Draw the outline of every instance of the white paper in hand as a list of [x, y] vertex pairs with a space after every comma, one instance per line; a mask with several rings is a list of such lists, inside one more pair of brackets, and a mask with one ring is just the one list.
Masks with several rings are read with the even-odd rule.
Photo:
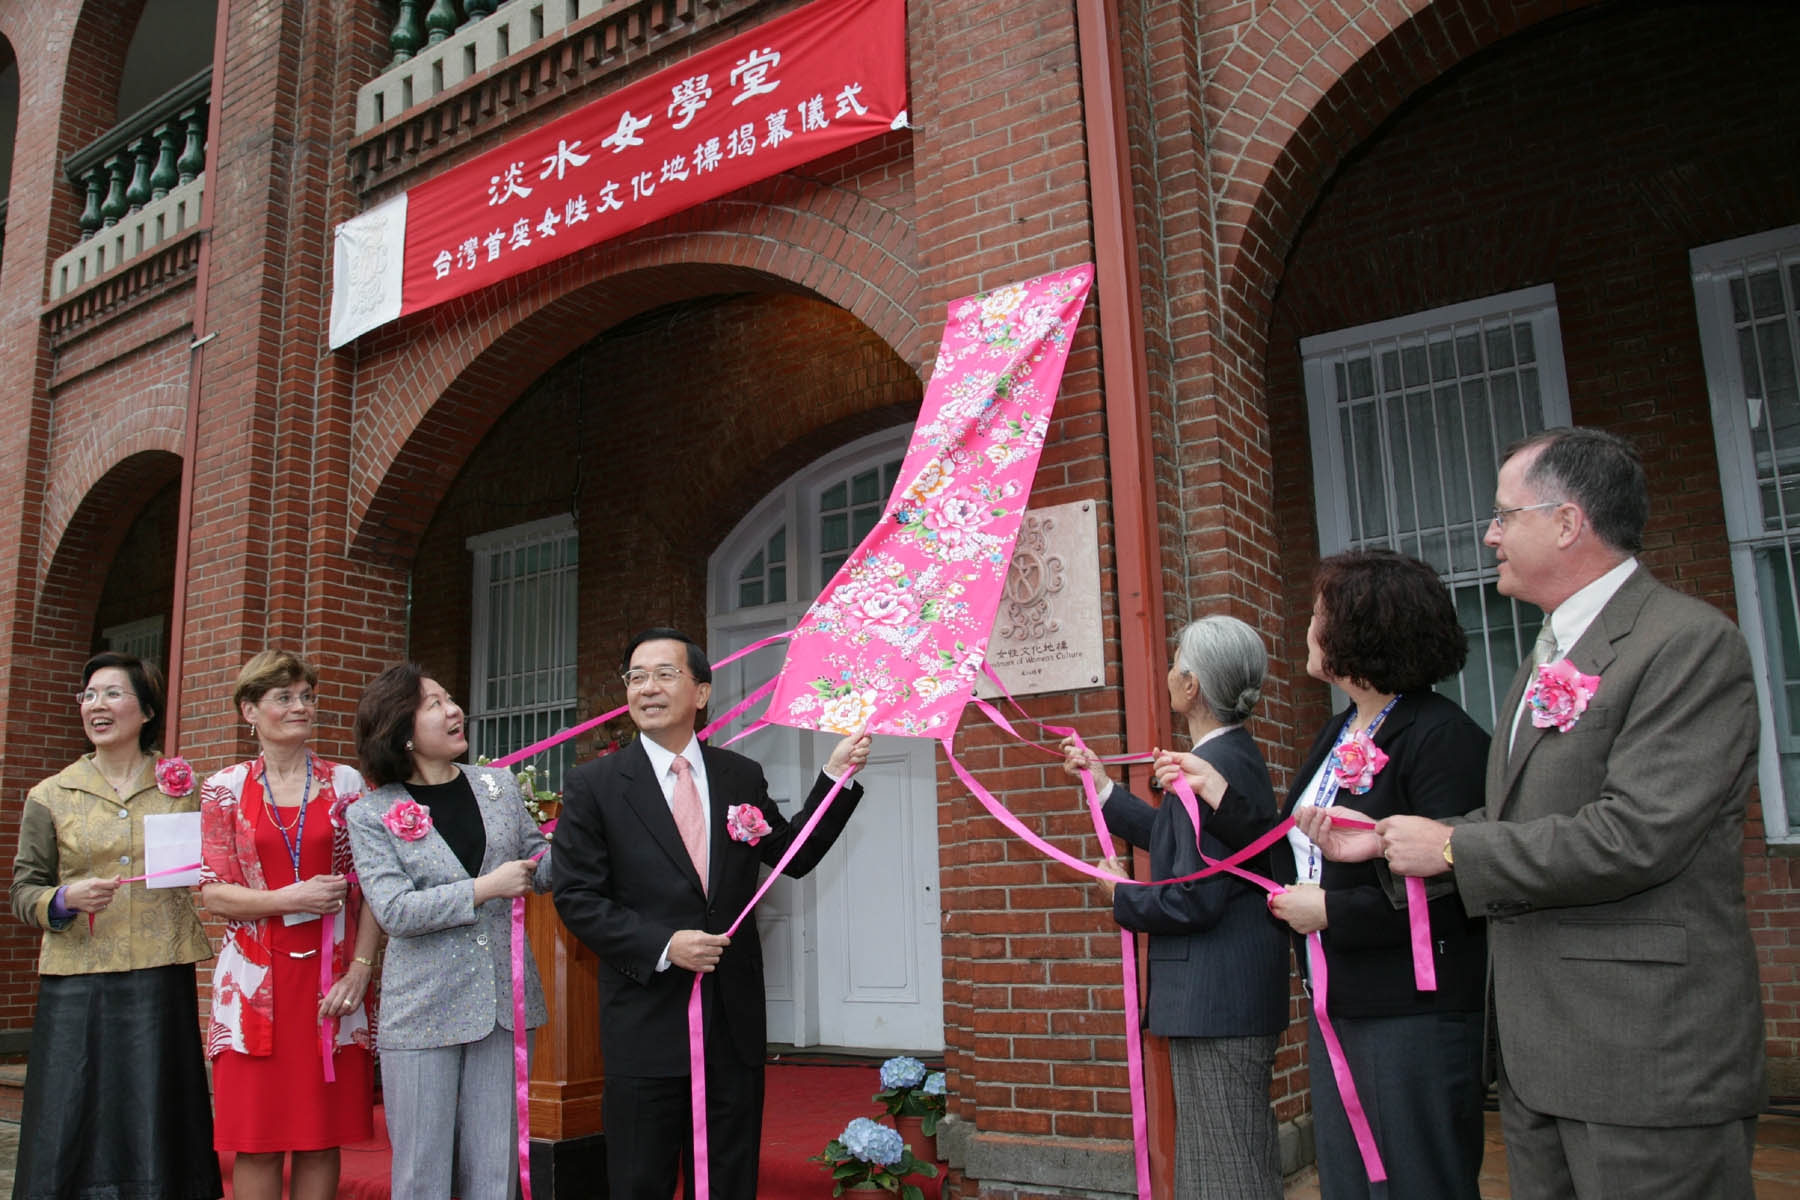
[[[199, 864], [201, 860], [201, 816], [198, 812], [149, 815], [144, 818], [145, 858], [146, 871], [150, 876], [144, 886], [152, 888], [196, 887], [199, 882]], [[190, 870], [160, 874], [173, 868], [190, 866]]]

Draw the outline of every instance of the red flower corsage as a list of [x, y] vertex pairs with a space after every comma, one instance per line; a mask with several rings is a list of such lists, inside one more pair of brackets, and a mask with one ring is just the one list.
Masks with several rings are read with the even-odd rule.
[[756, 845], [762, 837], [773, 831], [758, 807], [746, 804], [729, 806], [727, 810], [728, 833], [733, 840]]
[[432, 829], [432, 822], [428, 810], [409, 797], [395, 801], [383, 818], [384, 825], [397, 837], [406, 841], [416, 841], [427, 835]]
[[173, 797], [186, 796], [192, 792], [194, 785], [194, 775], [190, 764], [184, 757], [157, 758], [155, 769], [155, 776], [159, 790], [166, 795]]
[[1540, 666], [1525, 698], [1534, 727], [1553, 728], [1560, 732], [1568, 732], [1584, 713], [1600, 682], [1599, 676], [1582, 674], [1568, 658]]
[[1356, 795], [1365, 794], [1370, 790], [1374, 777], [1387, 763], [1389, 756], [1375, 744], [1367, 730], [1360, 730], [1338, 745], [1333, 752], [1332, 769], [1340, 786]]

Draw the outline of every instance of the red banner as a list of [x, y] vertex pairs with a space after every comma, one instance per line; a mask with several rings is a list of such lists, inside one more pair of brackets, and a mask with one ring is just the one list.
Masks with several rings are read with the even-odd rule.
[[907, 123], [904, 0], [819, 0], [625, 87], [407, 192], [402, 313], [414, 312], [498, 282]]

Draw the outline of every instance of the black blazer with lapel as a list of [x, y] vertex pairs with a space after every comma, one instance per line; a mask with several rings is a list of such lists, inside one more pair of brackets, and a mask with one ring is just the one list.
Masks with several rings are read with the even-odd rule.
[[[709, 890], [704, 893], [646, 752], [637, 740], [621, 752], [577, 766], [565, 780], [564, 804], [555, 836], [552, 889], [560, 916], [569, 929], [599, 957], [601, 1045], [610, 1073], [665, 1078], [689, 1074], [685, 1013], [694, 975], [674, 965], [659, 974], [655, 968], [672, 935], [683, 928], [722, 933], [754, 895], [764, 863], [772, 867], [831, 788], [829, 777], [819, 774], [803, 812], [790, 824], [770, 797], [761, 767], [751, 759], [725, 750], [702, 747], [710, 803]], [[745, 1067], [760, 1067], [766, 1053], [762, 950], [753, 916], [741, 925], [702, 990], [710, 1047], [724, 1031]], [[862, 786], [852, 781], [844, 789], [785, 873], [797, 877], [810, 871], [835, 842], [863, 794]], [[726, 809], [741, 803], [757, 806], [773, 830], [754, 846], [729, 838]]]
[[[1328, 924], [1321, 937], [1330, 974], [1331, 1014], [1352, 1017], [1411, 1015], [1435, 1011], [1479, 1011], [1484, 1003], [1486, 945], [1484, 921], [1469, 918], [1455, 892], [1440, 884], [1429, 903], [1438, 991], [1421, 993], [1414, 986], [1408, 913], [1392, 901], [1384, 886], [1390, 879], [1382, 862], [1340, 863], [1326, 861], [1322, 870]], [[1490, 737], [1458, 705], [1433, 691], [1403, 694], [1375, 734], [1374, 741], [1390, 758], [1363, 796], [1339, 791], [1335, 803], [1376, 818], [1411, 813], [1441, 819], [1460, 815], [1481, 804]], [[1210, 823], [1223, 842], [1240, 848], [1287, 818], [1328, 756], [1351, 711], [1347, 708], [1325, 723], [1295, 776], [1293, 788], [1279, 814], [1261, 807], [1230, 788]], [[1292, 884], [1298, 873], [1288, 842], [1271, 847], [1274, 880]], [[1304, 940], [1295, 938], [1296, 957], [1305, 969]]]
[[[1263, 890], [1224, 872], [1203, 880], [1154, 886], [1120, 886], [1115, 890], [1114, 917], [1122, 927], [1149, 934], [1148, 1028], [1151, 1033], [1172, 1037], [1230, 1037], [1280, 1033], [1288, 1025], [1288, 974], [1284, 927], [1268, 913]], [[1102, 811], [1109, 830], [1150, 853], [1151, 876], [1159, 880], [1190, 874], [1203, 868], [1191, 821], [1179, 799], [1168, 793], [1157, 808], [1115, 786]], [[1274, 795], [1266, 765], [1251, 735], [1239, 726], [1217, 736], [1195, 750], [1254, 805], [1273, 812]], [[1202, 806], [1202, 837], [1206, 854], [1217, 860], [1230, 851], [1209, 831]], [[1267, 876], [1270, 856], [1266, 851], [1242, 864], [1250, 871]]]

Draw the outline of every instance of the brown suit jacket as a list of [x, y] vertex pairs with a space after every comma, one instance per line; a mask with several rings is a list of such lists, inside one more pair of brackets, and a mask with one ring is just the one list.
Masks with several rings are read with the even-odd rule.
[[[1713, 607], [1662, 586], [1640, 567], [1626, 581], [1568, 654], [1578, 669], [1601, 679], [1588, 709], [1567, 733], [1524, 725], [1509, 755], [1505, 728], [1496, 730], [1489, 758], [1485, 810], [1468, 816], [1454, 834], [1455, 878], [1469, 914], [1488, 916], [1491, 988], [1503, 1067], [1519, 1100], [1537, 1111], [1569, 1119], [1652, 1127], [1717, 1123], [1754, 1115], [1763, 1104], [1763, 1026], [1755, 952], [1747, 922], [1741, 852], [1746, 802], [1756, 769], [1757, 703], [1747, 646], [1737, 628]], [[1501, 712], [1503, 725], [1515, 712], [1531, 671], [1528, 662], [1515, 679]]]

